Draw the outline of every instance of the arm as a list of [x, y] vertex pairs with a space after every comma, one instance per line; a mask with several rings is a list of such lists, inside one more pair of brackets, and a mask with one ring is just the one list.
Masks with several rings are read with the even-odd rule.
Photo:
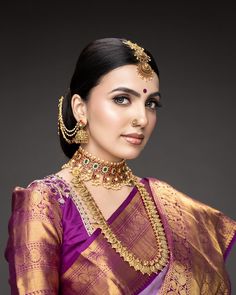
[[6, 258], [9, 264], [11, 290], [12, 294], [25, 294], [29, 295], [38, 294], [58, 294], [59, 284], [60, 248], [62, 239], [61, 210], [59, 204], [54, 196], [50, 195], [50, 190], [44, 183], [36, 182], [26, 189], [20, 188], [16, 188], [13, 193], [12, 206], [12, 214], [9, 223], [9, 237], [6, 252]]

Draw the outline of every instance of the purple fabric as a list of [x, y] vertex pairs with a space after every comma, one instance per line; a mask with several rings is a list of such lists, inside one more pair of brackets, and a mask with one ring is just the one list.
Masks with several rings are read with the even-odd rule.
[[[100, 233], [100, 229], [96, 229], [90, 237], [85, 227], [82, 219], [71, 197], [71, 193], [73, 193], [73, 190], [69, 183], [68, 183], [63, 179], [56, 175], [51, 175], [44, 180], [50, 185], [55, 184], [67, 192], [66, 196], [57, 196], [59, 201], [61, 205], [62, 213], [63, 241], [61, 251], [61, 272], [62, 274], [68, 270], [73, 264], [76, 260], [82, 251], [86, 249], [96, 238]], [[107, 220], [108, 224], [112, 224], [122, 211], [126, 208], [133, 198], [137, 192], [137, 188], [135, 186], [124, 201], [112, 215]], [[137, 295], [144, 290], [157, 278], [158, 274], [152, 274], [143, 287], [138, 291]], [[147, 191], [152, 195], [152, 192], [150, 187], [148, 178], [143, 178], [139, 181], [145, 184]], [[167, 236], [169, 244], [172, 244], [171, 238], [167, 221], [166, 222], [165, 218], [162, 220], [168, 232]], [[159, 211], [161, 211], [159, 204], [156, 204]], [[160, 284], [159, 280], [157, 284]], [[161, 279], [164, 280], [164, 277]]]
[[169, 267], [169, 264], [167, 264], [161, 272], [156, 276], [155, 276], [153, 280], [149, 282], [148, 286], [142, 291], [137, 295], [158, 295], [163, 283], [164, 279]]
[[[56, 175], [49, 175], [43, 180], [50, 188], [50, 196], [57, 199], [58, 203], [60, 204], [62, 216], [63, 238], [61, 246], [61, 273], [65, 273], [73, 264], [79, 256], [83, 250], [87, 248], [96, 238], [100, 233], [100, 229], [95, 230], [92, 235], [89, 235], [87, 231], [82, 218], [72, 199], [73, 194], [74, 194], [72, 186], [63, 179]], [[152, 191], [152, 187], [149, 182], [153, 178], [142, 178], [140, 182], [144, 183], [151, 196], [154, 200], [162, 221], [166, 233], [169, 249], [170, 247], [170, 261], [167, 266], [166, 270], [170, 267], [173, 262], [173, 234], [167, 220], [164, 207], [160, 205], [159, 198], [162, 196], [156, 196], [155, 191]], [[138, 284], [140, 280], [140, 277], [135, 277], [134, 285], [139, 286], [139, 290], [137, 290], [135, 294], [149, 294], [149, 290], [157, 292], [161, 287], [161, 285], [165, 278], [165, 271], [160, 274], [152, 274], [142, 285]], [[122, 204], [119, 207], [110, 217], [107, 221], [111, 225], [126, 208], [132, 200], [137, 192], [137, 188], [134, 187]], [[236, 240], [236, 234], [235, 232], [224, 254], [224, 259], [226, 259]], [[120, 261], [120, 256], [116, 261], [114, 258], [114, 268], [119, 270], [119, 266], [117, 269], [117, 261]], [[143, 235], [138, 231], [141, 237]], [[113, 262], [113, 258], [112, 260], [111, 265]]]
[[[100, 229], [95, 230], [91, 236], [89, 236], [86, 229], [84, 225], [81, 217], [72, 199], [70, 198], [65, 198], [65, 203], [61, 204], [62, 211], [63, 237], [63, 242], [61, 252], [61, 273], [66, 272], [71, 266], [77, 258], [81, 252], [87, 248], [96, 238], [100, 233]], [[137, 187], [134, 187], [125, 200], [113, 214], [112, 214], [107, 221], [110, 225], [119, 215], [126, 207], [134, 197], [137, 191]], [[70, 187], [68, 183], [55, 175], [50, 176], [51, 180], [59, 183], [63, 182], [70, 192]], [[145, 180], [141, 178], [141, 182], [145, 183]]]
[[[61, 196], [58, 192], [57, 198], [60, 203], [62, 212], [63, 240], [61, 250], [61, 274], [65, 273], [73, 264], [79, 256], [81, 252], [87, 248], [96, 238], [100, 233], [101, 229], [96, 229], [91, 236], [88, 234], [80, 214], [73, 201], [71, 195], [73, 193], [73, 188], [62, 178], [56, 175], [50, 175], [44, 180], [52, 188], [50, 189], [55, 191], [54, 186], [59, 186], [63, 192], [67, 192], [65, 196]], [[128, 205], [137, 193], [137, 189], [135, 186], [124, 201], [112, 215], [107, 220], [108, 224], [112, 224], [115, 220]], [[160, 287], [165, 276], [164, 272], [162, 276], [157, 280], [158, 274], [152, 274], [146, 282], [137, 292], [138, 294], [146, 289], [152, 282], [155, 290]], [[172, 242], [168, 224], [166, 219], [162, 211], [159, 203], [156, 203], [157, 208], [161, 214], [161, 218], [165, 228], [169, 245], [172, 245]], [[151, 190], [148, 178], [143, 178], [139, 181], [143, 183], [152, 197], [154, 192]]]
[[89, 237], [89, 236], [85, 228], [82, 220], [80, 214], [78, 214], [78, 211], [71, 198], [69, 198], [63, 207], [63, 214], [62, 218], [63, 222], [63, 241], [61, 253], [61, 273], [64, 273], [73, 263], [76, 259], [79, 253], [80, 253], [80, 249], [83, 244]]
[[[135, 186], [124, 201], [113, 214], [109, 217], [107, 221], [109, 223], [107, 224], [112, 224], [112, 223], [119, 215], [127, 206], [131, 201], [135, 195], [137, 191], [137, 189]], [[144, 182], [144, 179], [141, 179], [141, 182]]]

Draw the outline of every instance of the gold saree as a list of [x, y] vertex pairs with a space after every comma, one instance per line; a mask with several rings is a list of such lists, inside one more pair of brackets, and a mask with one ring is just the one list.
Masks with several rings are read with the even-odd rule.
[[[28, 188], [15, 190], [13, 197], [13, 211], [9, 226], [9, 238], [6, 256], [10, 266], [10, 281], [13, 294], [112, 294], [139, 294], [160, 276], [160, 274], [144, 275], [130, 267], [110, 246], [102, 235], [99, 228], [87, 235], [82, 242], [74, 245], [67, 251], [63, 250], [67, 243], [67, 233], [77, 230], [77, 234], [81, 236], [82, 227], [75, 226], [66, 219], [75, 208], [77, 216], [81, 216], [83, 229], [91, 228], [81, 205], [76, 198], [78, 198], [62, 180], [49, 178], [47, 183], [43, 180], [36, 182]], [[208, 294], [230, 294], [230, 285], [224, 262], [224, 258], [232, 245], [236, 230], [236, 223], [217, 210], [190, 198], [164, 182], [153, 178], [149, 178], [144, 182], [153, 197], [163, 223], [170, 251], [170, 259], [167, 271], [160, 281], [161, 287], [156, 288], [155, 294], [161, 295]], [[154, 258], [157, 252], [154, 235], [138, 192], [134, 191], [108, 221], [112, 229], [125, 246], [138, 257], [148, 260]]]

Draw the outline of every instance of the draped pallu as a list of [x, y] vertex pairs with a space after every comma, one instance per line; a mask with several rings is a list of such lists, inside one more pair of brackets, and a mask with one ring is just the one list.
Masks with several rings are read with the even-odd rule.
[[[9, 237], [5, 255], [9, 263], [10, 276], [9, 281], [13, 294], [57, 294], [182, 294], [230, 294], [230, 283], [225, 267], [224, 262], [235, 240], [236, 230], [236, 222], [226, 216], [221, 212], [197, 201], [180, 192], [165, 182], [154, 178], [145, 178], [141, 180], [152, 195], [164, 227], [170, 253], [170, 259], [168, 264], [163, 270], [156, 274], [147, 275], [135, 270], [119, 256], [103, 236], [100, 229], [91, 224], [86, 213], [86, 208], [75, 191], [62, 179], [55, 175], [51, 175], [41, 180], [35, 181], [26, 188], [17, 187], [13, 192], [12, 207], [12, 213], [9, 223]], [[158, 249], [155, 241], [155, 237], [138, 190], [134, 188], [122, 204], [107, 221], [112, 230], [125, 247], [142, 260], [149, 260], [155, 258]]]

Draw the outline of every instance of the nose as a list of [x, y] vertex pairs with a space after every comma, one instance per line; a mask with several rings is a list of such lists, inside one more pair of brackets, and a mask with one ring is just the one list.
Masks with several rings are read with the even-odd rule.
[[146, 127], [148, 125], [148, 121], [147, 110], [144, 105], [140, 106], [140, 104], [137, 108], [137, 111], [136, 111], [134, 119], [136, 119], [137, 124], [136, 125], [141, 127], [142, 128]]

